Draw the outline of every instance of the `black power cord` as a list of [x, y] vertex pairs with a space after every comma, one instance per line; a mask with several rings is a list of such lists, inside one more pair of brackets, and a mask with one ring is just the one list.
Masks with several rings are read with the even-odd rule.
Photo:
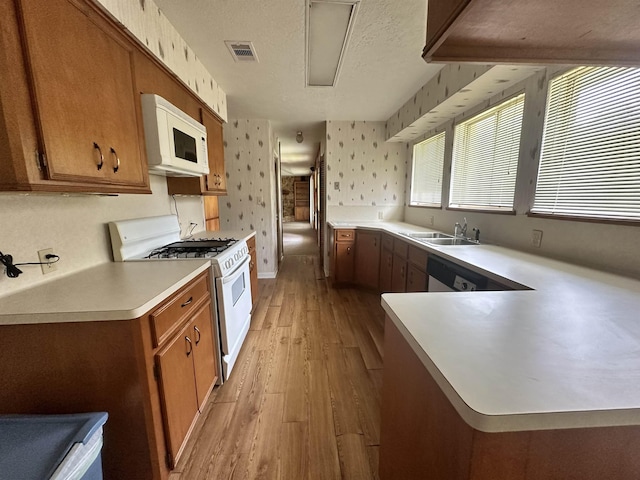
[[48, 254], [44, 257], [48, 260], [53, 260], [48, 262], [35, 262], [13, 263], [13, 257], [10, 255], [5, 255], [0, 251], [0, 262], [4, 265], [6, 269], [6, 273], [9, 278], [16, 278], [23, 272], [16, 266], [31, 265], [47, 265], [51, 263], [55, 263], [59, 261], [60, 257], [54, 254]]

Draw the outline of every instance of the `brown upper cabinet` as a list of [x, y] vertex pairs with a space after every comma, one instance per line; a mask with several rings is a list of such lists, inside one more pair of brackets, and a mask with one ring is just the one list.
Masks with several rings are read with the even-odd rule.
[[199, 121], [206, 127], [207, 133], [208, 158], [210, 173], [207, 175], [199, 177], [167, 177], [168, 193], [173, 194], [208, 195], [227, 195], [224, 159], [223, 132], [223, 127], [220, 120], [203, 108], [200, 108], [200, 117]]
[[585, 65], [640, 65], [640, 31], [637, 27], [640, 22], [640, 11], [635, 0], [611, 0], [606, 2], [591, 0], [467, 0], [428, 0], [426, 45], [422, 55], [426, 61], [443, 62], [518, 63], [545, 64], [553, 63]]
[[140, 105], [136, 90], [133, 62], [135, 47], [99, 12], [83, 1], [51, 0], [45, 4], [36, 0], [0, 0], [3, 15], [0, 39], [0, 133], [0, 154], [4, 159], [0, 168], [0, 191], [46, 191], [112, 193], [150, 193], [143, 138]]

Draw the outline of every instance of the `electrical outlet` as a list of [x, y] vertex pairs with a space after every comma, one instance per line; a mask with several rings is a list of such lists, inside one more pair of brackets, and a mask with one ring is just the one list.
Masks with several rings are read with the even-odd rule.
[[378, 214], [378, 218], [379, 220], [383, 220], [384, 219], [384, 215], [382, 211], [379, 211]]
[[533, 247], [540, 248], [542, 240], [543, 232], [542, 230], [535, 230], [535, 228], [532, 232], [531, 239], [531, 243]]
[[429, 226], [434, 226], [434, 216], [432, 215], [428, 217], [428, 222]]
[[335, 183], [334, 181], [334, 190], [340, 190], [340, 182], [336, 181]]
[[46, 258], [46, 255], [52, 254], [54, 253], [52, 248], [49, 248], [38, 251], [39, 260], [41, 263], [42, 274], [46, 274], [51, 273], [57, 269], [57, 263], [55, 262], [51, 263], [53, 259]]

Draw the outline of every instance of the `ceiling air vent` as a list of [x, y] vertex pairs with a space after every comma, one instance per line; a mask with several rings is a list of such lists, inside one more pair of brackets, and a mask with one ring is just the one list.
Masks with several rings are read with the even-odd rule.
[[243, 41], [224, 41], [230, 51], [232, 56], [236, 62], [258, 62], [257, 53], [256, 55], [255, 49], [251, 42]]

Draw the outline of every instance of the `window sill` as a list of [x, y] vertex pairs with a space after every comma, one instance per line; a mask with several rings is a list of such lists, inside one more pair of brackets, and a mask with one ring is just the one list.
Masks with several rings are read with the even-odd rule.
[[505, 215], [511, 215], [515, 216], [516, 214], [515, 210], [498, 209], [484, 208], [460, 207], [452, 207], [450, 206], [445, 209], [451, 211], [483, 213]]
[[640, 220], [624, 219], [613, 218], [593, 217], [579, 216], [563, 214], [548, 214], [529, 212], [526, 216], [533, 218], [540, 218], [558, 220], [583, 222], [592, 223], [597, 223], [615, 225], [640, 226]]
[[428, 208], [433, 209], [442, 210], [442, 205], [438, 205], [418, 204], [411, 204], [411, 203], [407, 206], [411, 207], [422, 208]]

